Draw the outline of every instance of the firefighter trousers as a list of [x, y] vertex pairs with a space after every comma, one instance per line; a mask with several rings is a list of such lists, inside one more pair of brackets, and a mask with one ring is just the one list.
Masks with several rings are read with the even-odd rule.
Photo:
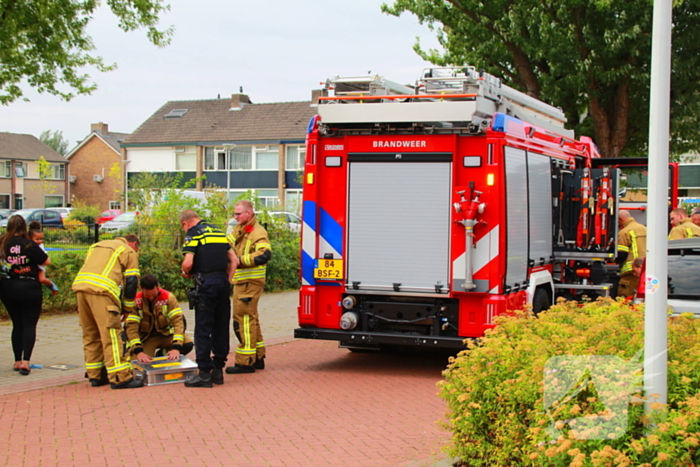
[[132, 366], [125, 353], [125, 347], [122, 337], [121, 309], [107, 296], [82, 292], [77, 292], [79, 319], [83, 334], [83, 343], [87, 374], [89, 379], [100, 379], [102, 368], [105, 366], [110, 383], [118, 384], [133, 379]]
[[235, 284], [233, 295], [234, 331], [239, 341], [238, 345], [235, 352], [235, 364], [249, 366], [254, 364], [257, 359], [262, 359], [265, 355], [265, 347], [259, 321], [258, 308], [258, 303], [264, 288], [264, 283], [245, 282]]

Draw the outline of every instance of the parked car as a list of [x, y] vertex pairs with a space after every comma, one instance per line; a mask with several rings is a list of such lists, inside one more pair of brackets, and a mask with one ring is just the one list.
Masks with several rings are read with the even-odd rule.
[[[700, 238], [689, 238], [685, 239], [668, 241], [668, 288], [667, 303], [673, 314], [691, 312], [700, 318], [700, 288], [698, 284], [700, 280]], [[646, 264], [645, 262], [637, 291], [635, 302], [644, 301], [646, 289]]]
[[57, 207], [53, 208], [47, 208], [47, 209], [58, 212], [64, 220], [69, 217], [72, 208], [64, 207]]
[[[55, 211], [47, 209], [22, 209], [11, 214], [14, 215], [21, 215], [28, 224], [36, 219], [44, 226], [63, 227], [63, 222], [60, 214]], [[9, 218], [0, 220], [0, 227], [6, 227]]]
[[16, 212], [16, 210], [14, 209], [0, 209], [0, 219], [4, 219], [9, 218], [12, 214]]
[[104, 224], [105, 222], [113, 220], [113, 219], [122, 214], [121, 210], [115, 209], [111, 209], [101, 212], [96, 218], [96, 222], [99, 224]]
[[134, 211], [130, 211], [119, 215], [113, 219], [106, 222], [101, 225], [100, 230], [102, 232], [111, 233], [115, 233], [127, 229], [135, 224], [138, 212]]
[[[301, 219], [294, 213], [282, 211], [270, 211], [266, 212], [255, 212], [259, 222], [264, 223], [269, 222], [270, 219], [274, 219], [275, 221], [283, 223], [290, 230], [297, 233], [301, 232]], [[238, 223], [237, 219], [235, 217], [230, 219], [227, 224], [227, 235], [231, 233], [233, 229]], [[269, 216], [269, 219], [266, 217]]]

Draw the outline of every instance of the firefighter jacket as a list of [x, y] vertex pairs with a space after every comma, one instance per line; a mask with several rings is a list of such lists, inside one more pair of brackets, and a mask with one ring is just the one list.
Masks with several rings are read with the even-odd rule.
[[125, 327], [128, 339], [127, 346], [132, 348], [134, 356], [143, 351], [142, 344], [150, 337], [155, 335], [172, 336], [173, 349], [182, 350], [182, 345], [184, 341], [184, 324], [183, 313], [175, 296], [166, 290], [161, 288], [155, 300], [151, 302], [143, 297], [143, 291], [136, 294], [134, 310], [127, 316]]
[[677, 226], [673, 227], [669, 234], [668, 238], [669, 240], [689, 238], [700, 237], [700, 227], [694, 224], [690, 218], [684, 218]]
[[138, 265], [138, 253], [128, 245], [126, 239], [120, 237], [113, 240], [104, 240], [94, 244], [89, 249], [84, 263], [72, 285], [72, 291], [109, 296], [115, 305], [121, 308], [125, 313], [133, 310], [140, 275]]
[[623, 261], [621, 265], [620, 274], [625, 275], [633, 272], [632, 264], [636, 258], [646, 257], [646, 246], [647, 228], [631, 217], [626, 219], [621, 230], [618, 232], [618, 252]]
[[239, 260], [239, 265], [235, 272], [232, 283], [246, 282], [264, 283], [266, 274], [266, 265], [271, 257], [271, 247], [266, 230], [258, 223], [257, 219], [254, 215], [250, 222], [245, 225], [237, 225], [228, 237], [231, 244]]

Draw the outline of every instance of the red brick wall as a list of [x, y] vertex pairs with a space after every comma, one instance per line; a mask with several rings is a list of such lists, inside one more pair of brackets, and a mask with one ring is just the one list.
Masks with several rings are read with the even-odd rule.
[[[116, 180], [109, 175], [112, 165], [121, 161], [120, 155], [115, 152], [113, 148], [95, 135], [75, 153], [71, 156], [69, 166], [70, 174], [77, 177], [76, 182], [71, 184], [71, 198], [87, 204], [96, 206], [101, 210], [109, 209], [109, 201], [115, 201], [120, 199], [123, 180]], [[93, 181], [93, 175], [104, 175], [104, 180], [100, 183]]]

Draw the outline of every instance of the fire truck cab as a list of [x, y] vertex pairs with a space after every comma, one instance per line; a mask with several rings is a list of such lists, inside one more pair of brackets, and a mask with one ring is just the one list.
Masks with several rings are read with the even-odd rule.
[[592, 168], [591, 160], [600, 157], [591, 138], [574, 139], [573, 132], [564, 128], [564, 112], [502, 84], [498, 78], [468, 67], [427, 69], [415, 86], [404, 86], [377, 76], [334, 78], [326, 81], [325, 96], [319, 100], [318, 113], [309, 123], [304, 178], [300, 300], [295, 337], [334, 340], [350, 348], [402, 345], [422, 347], [464, 348], [464, 339], [480, 337], [495, 324], [494, 317], [531, 304], [535, 314], [549, 307], [557, 296], [607, 295], [611, 289], [606, 264], [615, 260], [617, 224], [617, 170]]

